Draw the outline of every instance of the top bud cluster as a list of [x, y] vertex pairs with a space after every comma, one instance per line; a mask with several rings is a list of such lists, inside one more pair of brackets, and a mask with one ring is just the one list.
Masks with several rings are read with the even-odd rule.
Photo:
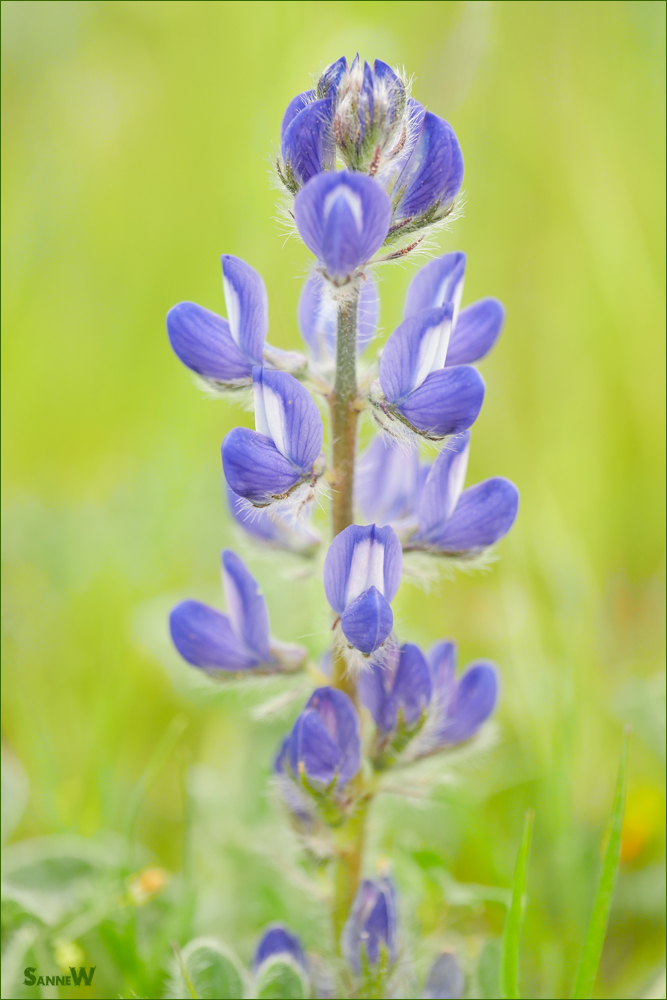
[[[346, 169], [376, 179], [376, 189], [358, 183], [358, 193], [375, 190], [376, 195], [366, 194], [374, 209], [375, 226], [365, 226], [367, 245], [374, 254], [383, 243], [390, 244], [445, 217], [452, 209], [463, 179], [463, 157], [452, 127], [409, 96], [407, 83], [385, 63], [376, 59], [373, 68], [367, 63], [361, 64], [358, 54], [350, 66], [343, 56], [322, 73], [315, 88], [298, 95], [289, 104], [282, 121], [282, 163], [278, 160], [278, 172], [286, 188], [295, 196], [314, 176], [335, 169], [338, 157]], [[330, 278], [338, 284], [350, 278], [351, 261], [334, 260], [326, 261]], [[318, 253], [304, 233], [297, 216], [297, 224], [308, 247]], [[301, 216], [309, 209], [294, 207]], [[354, 198], [347, 201], [354, 215]], [[355, 267], [365, 262], [358, 258]]]

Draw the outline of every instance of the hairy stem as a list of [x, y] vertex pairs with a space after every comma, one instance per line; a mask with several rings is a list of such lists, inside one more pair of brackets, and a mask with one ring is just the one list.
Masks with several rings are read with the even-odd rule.
[[[359, 291], [358, 285], [352, 295], [338, 305], [336, 375], [334, 390], [330, 397], [333, 460], [332, 509], [333, 535], [337, 534], [353, 523], [354, 470], [356, 445], [356, 428], [359, 412], [357, 404], [356, 360], [357, 316]], [[339, 654], [334, 657], [333, 674], [333, 686], [345, 691], [356, 705], [357, 696], [355, 679], [347, 672], [344, 656]]]
[[[356, 427], [359, 414], [357, 394], [356, 359], [357, 316], [359, 291], [358, 285], [352, 294], [338, 306], [336, 372], [335, 386], [330, 398], [333, 447], [333, 495], [332, 508], [333, 534], [337, 534], [353, 523], [354, 470], [356, 446]], [[354, 811], [341, 830], [338, 839], [334, 870], [333, 926], [336, 944], [340, 948], [340, 936], [358, 887], [362, 861], [366, 816], [371, 795], [363, 789], [363, 781], [361, 773], [355, 781], [358, 798]], [[347, 671], [344, 655], [334, 652], [332, 682], [334, 686], [346, 692], [356, 706], [358, 702], [355, 677]]]
[[338, 305], [336, 375], [334, 390], [330, 398], [331, 406], [333, 449], [333, 502], [332, 511], [334, 536], [353, 523], [353, 501], [356, 425], [359, 411], [357, 406], [356, 351], [357, 316], [359, 289], [356, 288], [353, 295]]

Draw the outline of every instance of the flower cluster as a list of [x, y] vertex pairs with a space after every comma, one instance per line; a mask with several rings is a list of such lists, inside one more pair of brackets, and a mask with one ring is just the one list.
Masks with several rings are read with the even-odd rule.
[[[433, 225], [450, 213], [464, 177], [462, 155], [452, 127], [410, 97], [405, 79], [381, 61], [362, 64], [358, 56], [349, 64], [343, 57], [323, 71], [314, 88], [294, 97], [284, 114], [278, 171], [287, 191], [296, 228], [315, 259], [299, 300], [298, 319], [307, 358], [269, 348], [267, 295], [263, 281], [250, 265], [229, 254], [222, 258], [226, 320], [190, 302], [174, 306], [167, 318], [168, 339], [180, 360], [216, 391], [252, 389], [255, 426], [231, 429], [221, 444], [229, 506], [236, 524], [256, 542], [313, 557], [322, 539], [309, 520], [317, 490], [324, 484], [354, 515], [334, 514], [334, 535], [323, 558], [324, 591], [332, 612], [333, 648], [319, 668], [308, 664], [306, 650], [271, 639], [266, 599], [238, 555], [225, 550], [222, 565], [227, 614], [188, 599], [172, 610], [170, 625], [174, 646], [187, 662], [214, 675], [275, 673], [309, 667], [321, 679], [281, 745], [274, 764], [275, 778], [296, 828], [303, 834], [329, 831], [332, 865], [351, 865], [353, 889], [361, 860], [348, 845], [339, 850], [336, 831], [356, 830], [387, 769], [407, 766], [473, 739], [494, 710], [498, 697], [498, 670], [490, 661], [476, 661], [457, 677], [455, 643], [442, 640], [427, 653], [396, 635], [392, 605], [402, 578], [404, 552], [471, 560], [485, 553], [509, 531], [518, 513], [518, 490], [507, 478], [493, 477], [464, 489], [472, 427], [483, 405], [485, 384], [475, 365], [490, 351], [501, 333], [505, 311], [496, 299], [486, 298], [460, 309], [467, 258], [459, 252], [437, 257], [419, 269], [408, 288], [404, 314], [361, 387], [356, 384], [355, 358], [373, 342], [379, 317], [379, 295], [371, 267], [396, 256], [395, 241]], [[337, 901], [339, 946], [356, 987], [379, 997], [398, 960], [396, 893], [390, 876], [363, 880], [349, 898]], [[307, 962], [296, 937], [276, 926], [265, 935], [257, 951], [256, 967], [280, 954], [307, 974]], [[445, 953], [436, 960], [425, 986], [425, 996], [460, 996], [464, 982], [455, 956]], [[365, 414], [369, 428], [379, 432], [361, 457], [356, 456], [356, 420]], [[333, 426], [352, 428], [346, 437], [332, 431], [332, 454], [326, 454], [322, 410], [330, 406]], [[430, 465], [420, 461], [420, 444], [426, 440], [440, 449]]]
[[[451, 212], [463, 178], [463, 158], [454, 131], [449, 123], [428, 111], [408, 94], [408, 85], [401, 75], [379, 60], [372, 67], [366, 62], [362, 65], [358, 56], [349, 64], [344, 56], [323, 72], [314, 88], [298, 95], [290, 102], [282, 121], [281, 154], [277, 164], [280, 177], [290, 193], [296, 195], [316, 177], [335, 171], [338, 160], [352, 174], [362, 174], [377, 180], [376, 192], [386, 192], [385, 200], [357, 178], [357, 191], [368, 191], [368, 201], [388, 209], [386, 230], [379, 242], [390, 241], [428, 226]], [[352, 181], [348, 173], [344, 183]]]

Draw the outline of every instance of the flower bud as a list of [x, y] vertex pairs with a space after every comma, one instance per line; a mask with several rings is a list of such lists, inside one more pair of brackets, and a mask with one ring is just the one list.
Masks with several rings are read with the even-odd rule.
[[342, 934], [342, 945], [344, 956], [355, 973], [370, 972], [377, 969], [385, 970], [396, 961], [396, 912], [394, 884], [390, 878], [383, 877], [377, 880], [364, 880], [358, 889], [351, 912]]
[[444, 217], [450, 212], [463, 180], [463, 158], [456, 136], [450, 124], [431, 112], [425, 112], [421, 121], [419, 132], [410, 153], [397, 178], [392, 193], [394, 224], [399, 223], [403, 232], [420, 228]]
[[280, 773], [288, 773], [297, 785], [318, 797], [339, 796], [343, 788], [359, 771], [361, 764], [361, 750], [359, 720], [352, 701], [344, 692], [330, 687], [321, 687], [314, 691], [304, 710], [297, 719], [290, 735], [284, 743], [276, 762], [276, 770]]
[[266, 929], [257, 947], [253, 962], [253, 967], [255, 971], [268, 959], [278, 955], [290, 958], [305, 970], [306, 964], [304, 953], [298, 937], [285, 928], [282, 924], [276, 923]]
[[[332, 128], [332, 99], [321, 99], [308, 102], [292, 117], [282, 135], [282, 152], [284, 171], [281, 175], [288, 190], [295, 193], [312, 178], [324, 171], [333, 170], [335, 163], [335, 147]], [[294, 104], [294, 100], [288, 108], [285, 118], [289, 115]], [[299, 95], [298, 101], [306, 95]]]
[[458, 1000], [465, 994], [465, 978], [458, 960], [454, 954], [447, 952], [443, 952], [432, 965], [427, 978], [424, 995], [424, 1000]]
[[397, 145], [406, 105], [406, 94], [404, 81], [386, 64], [376, 59], [373, 70], [367, 62], [362, 65], [357, 55], [349, 69], [339, 78], [333, 128], [336, 142], [347, 165], [350, 169], [376, 173], [382, 161], [383, 155], [392, 145]]

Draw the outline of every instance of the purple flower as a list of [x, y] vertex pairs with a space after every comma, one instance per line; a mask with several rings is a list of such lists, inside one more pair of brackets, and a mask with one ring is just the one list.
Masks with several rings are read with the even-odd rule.
[[342, 933], [342, 946], [344, 956], [355, 973], [360, 974], [365, 966], [378, 966], [385, 967], [394, 963], [396, 959], [396, 907], [394, 886], [391, 878], [383, 877], [376, 880], [364, 880], [359, 887], [348, 919]]
[[[331, 286], [317, 272], [313, 272], [303, 287], [298, 308], [298, 317], [301, 334], [317, 362], [325, 365], [335, 360], [337, 337], [337, 303], [332, 295]], [[372, 339], [375, 333], [379, 317], [379, 297], [376, 283], [370, 275], [361, 284], [358, 304], [357, 325], [357, 352], [361, 353]]]
[[421, 465], [416, 448], [397, 443], [393, 438], [383, 435], [376, 437], [360, 458], [355, 477], [356, 496], [365, 520], [383, 526], [391, 523], [396, 526], [403, 522], [414, 519], [416, 528], [416, 514], [418, 501], [429, 467]]
[[394, 205], [393, 220], [403, 223], [403, 229], [409, 222], [415, 227], [441, 218], [448, 214], [459, 191], [463, 180], [463, 157], [455, 134], [449, 123], [430, 112], [425, 112], [422, 118], [419, 132], [409, 155], [396, 180], [392, 194]]
[[295, 221], [301, 237], [320, 262], [330, 280], [338, 286], [348, 282], [359, 268], [366, 264], [383, 243], [388, 231], [391, 215], [391, 204], [384, 190], [372, 178], [344, 171], [319, 174], [311, 179], [295, 198], [294, 207]]
[[424, 1000], [459, 1000], [465, 993], [465, 979], [460, 965], [455, 955], [444, 951], [436, 960], [430, 970], [427, 978], [424, 995]]
[[380, 647], [390, 634], [393, 626], [393, 616], [390, 606], [400, 583], [402, 568], [402, 552], [399, 540], [391, 527], [380, 528], [372, 524], [363, 527], [352, 524], [334, 538], [327, 553], [324, 566], [324, 586], [327, 599], [335, 612], [341, 616], [341, 628], [350, 645], [368, 655]]
[[227, 434], [222, 445], [222, 457], [224, 472], [230, 489], [256, 506], [266, 506], [273, 500], [284, 498], [299, 485], [317, 478], [312, 466], [320, 454], [323, 438], [323, 427], [319, 410], [307, 390], [291, 375], [255, 367], [252, 371], [255, 403], [255, 431], [245, 428], [236, 428]]
[[284, 164], [284, 181], [289, 190], [294, 193], [319, 173], [332, 170], [335, 165], [335, 145], [332, 126], [333, 102], [329, 98], [318, 100], [312, 99], [312, 92], [306, 92], [293, 100], [289, 105], [283, 120], [282, 153]]
[[454, 252], [432, 260], [417, 272], [408, 289], [404, 313], [405, 319], [419, 315], [422, 311], [445, 306], [451, 303], [453, 307], [452, 325], [446, 350], [445, 366], [449, 367], [478, 361], [490, 351], [501, 332], [506, 312], [501, 303], [496, 299], [489, 297], [472, 304], [459, 313], [459, 308], [465, 274], [466, 257], [462, 252]]
[[344, 692], [330, 687], [320, 687], [313, 692], [304, 710], [298, 717], [290, 735], [284, 743], [276, 762], [276, 770], [280, 773], [288, 772], [301, 788], [305, 784], [309, 791], [327, 793], [334, 784], [337, 792], [358, 773], [361, 765], [361, 750], [359, 720], [352, 701]]
[[433, 735], [435, 743], [430, 752], [469, 740], [475, 735], [494, 710], [498, 699], [498, 679], [497, 668], [489, 661], [476, 661], [468, 666], [459, 678], [455, 677], [456, 657], [456, 645], [449, 641], [443, 641], [436, 644], [429, 652], [428, 657], [433, 679], [433, 707], [435, 714], [435, 724]]
[[218, 385], [235, 387], [250, 382], [253, 365], [261, 365], [264, 343], [268, 326], [268, 308], [266, 291], [263, 280], [255, 270], [237, 256], [222, 255], [223, 286], [228, 318], [224, 318], [194, 303], [182, 302], [171, 309], [167, 316], [167, 331], [173, 351], [185, 365], [208, 381]]
[[263, 508], [249, 508], [247, 502], [235, 493], [227, 485], [227, 498], [230, 511], [237, 524], [251, 537], [267, 545], [299, 553], [310, 553], [321, 541], [319, 534], [302, 519], [290, 514], [281, 515]]
[[484, 382], [475, 368], [466, 365], [444, 368], [453, 317], [454, 305], [450, 302], [441, 307], [423, 310], [405, 320], [389, 337], [380, 361], [379, 379], [389, 412], [419, 434], [435, 440], [465, 430], [477, 419], [484, 397]]
[[432, 695], [432, 678], [428, 662], [417, 645], [405, 644], [399, 648], [391, 650], [380, 664], [374, 664], [360, 675], [359, 688], [363, 703], [372, 714], [381, 738], [382, 749], [387, 742], [386, 737], [400, 732], [401, 738], [419, 728], [424, 720]]
[[453, 439], [443, 448], [433, 464], [426, 478], [418, 505], [418, 531], [410, 543], [412, 547], [456, 555], [473, 556], [494, 544], [507, 534], [515, 521], [518, 509], [519, 494], [515, 484], [503, 477], [492, 477], [463, 491], [468, 461], [470, 434], [466, 432]]
[[[175, 607], [170, 614], [170, 630], [173, 643], [180, 654], [187, 662], [206, 671], [242, 671], [273, 672], [281, 669], [285, 660], [282, 652], [278, 655], [278, 646], [273, 644], [270, 637], [268, 609], [257, 583], [238, 556], [229, 549], [222, 552], [222, 576], [228, 612], [224, 614], [198, 601], [186, 600]], [[300, 647], [292, 647], [291, 651], [301, 663], [307, 652]]]
[[471, 558], [498, 541], [511, 529], [517, 514], [519, 494], [513, 483], [502, 477], [493, 477], [464, 490], [471, 434], [467, 431], [452, 438], [441, 451], [433, 464], [425, 465], [419, 462], [417, 453], [387, 437], [376, 438], [360, 460], [356, 483], [357, 497], [365, 517], [379, 525], [392, 524], [408, 550], [420, 549], [455, 556]]
[[277, 956], [286, 957], [295, 962], [305, 970], [306, 964], [304, 953], [298, 937], [292, 933], [281, 924], [275, 923], [266, 929], [257, 947], [253, 962], [253, 968], [256, 972], [266, 960]]

